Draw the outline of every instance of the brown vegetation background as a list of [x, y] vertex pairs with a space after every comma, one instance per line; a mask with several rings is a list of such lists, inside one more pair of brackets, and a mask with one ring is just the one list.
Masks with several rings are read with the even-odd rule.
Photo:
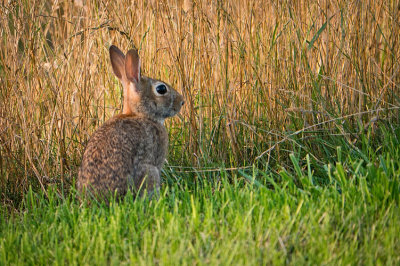
[[[170, 150], [167, 169], [200, 169], [222, 165], [236, 168], [256, 163], [281, 164], [288, 148], [305, 148], [293, 143], [290, 137], [300, 135], [302, 139], [317, 135], [340, 135], [350, 143], [356, 142], [357, 130], [376, 121], [383, 120], [398, 124], [399, 120], [399, 1], [313, 1], [309, 0], [289, 1], [121, 1], [20, 1], [2, 1], [0, 8], [0, 85], [0, 165], [2, 198], [12, 198], [13, 193], [22, 194], [29, 185], [45, 189], [47, 184], [63, 182], [72, 184], [86, 142], [95, 129], [106, 120], [121, 111], [121, 86], [112, 73], [108, 55], [109, 45], [115, 44], [125, 51], [132, 47], [139, 48], [144, 74], [168, 82], [184, 95], [187, 103], [181, 115], [168, 121], [167, 126], [170, 132]], [[320, 147], [312, 147], [312, 141], [305, 145], [317, 159]]]

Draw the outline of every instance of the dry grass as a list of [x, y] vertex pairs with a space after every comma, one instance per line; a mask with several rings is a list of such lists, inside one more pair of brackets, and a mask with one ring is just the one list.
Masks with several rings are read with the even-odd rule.
[[113, 43], [125, 50], [133, 46], [139, 47], [145, 74], [167, 81], [185, 96], [187, 102], [180, 118], [174, 118], [167, 123], [172, 137], [169, 164], [183, 166], [200, 167], [224, 164], [229, 168], [259, 162], [280, 162], [285, 150], [275, 143], [284, 143], [288, 134], [304, 133], [306, 129], [322, 134], [337, 133], [346, 136], [357, 133], [356, 121], [364, 126], [377, 119], [384, 119], [392, 123], [399, 123], [399, 29], [400, 1], [313, 1], [309, 0], [289, 1], [226, 1], [207, 3], [203, 1], [49, 1], [3, 1], [0, 8], [1, 32], [0, 69], [0, 162], [3, 191], [1, 197], [5, 199], [14, 193], [23, 193], [29, 185], [44, 186], [49, 183], [63, 181], [70, 183], [76, 173], [85, 144], [92, 132], [107, 119], [121, 110], [121, 86], [112, 74], [108, 56], [108, 47]]

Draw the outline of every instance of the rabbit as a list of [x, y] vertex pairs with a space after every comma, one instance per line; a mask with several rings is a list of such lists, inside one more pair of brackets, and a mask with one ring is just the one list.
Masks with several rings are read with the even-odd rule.
[[124, 196], [129, 189], [135, 192], [147, 190], [150, 195], [158, 192], [160, 187], [160, 173], [167, 154], [168, 142], [168, 134], [163, 123], [166, 118], [176, 115], [184, 104], [183, 96], [165, 82], [147, 77], [141, 76], [139, 55], [136, 49], [129, 50], [125, 56], [120, 49], [113, 45], [109, 49], [110, 58], [113, 71], [123, 85], [123, 108], [122, 113], [113, 117], [104, 123], [91, 137], [87, 145], [78, 174], [77, 185], [77, 190], [106, 198], [111, 195]]

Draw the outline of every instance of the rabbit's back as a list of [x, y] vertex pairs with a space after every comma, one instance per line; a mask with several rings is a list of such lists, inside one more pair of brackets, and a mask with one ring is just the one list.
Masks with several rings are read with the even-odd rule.
[[168, 142], [168, 137], [164, 126], [158, 122], [147, 118], [143, 118], [126, 115], [119, 115], [109, 120], [93, 134], [84, 153], [82, 163], [78, 177], [78, 189], [81, 190], [85, 187], [89, 190], [99, 193], [115, 192], [116, 189], [118, 194], [125, 194], [128, 188], [136, 184], [140, 184], [141, 180], [136, 171], [138, 166], [143, 165], [153, 165], [160, 171], [163, 164], [167, 150]]

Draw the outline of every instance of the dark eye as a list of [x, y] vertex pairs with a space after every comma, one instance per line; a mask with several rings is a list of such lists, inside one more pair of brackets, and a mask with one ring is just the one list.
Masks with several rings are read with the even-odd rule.
[[157, 86], [156, 89], [157, 93], [161, 95], [165, 94], [167, 91], [167, 87], [163, 84], [161, 84]]

